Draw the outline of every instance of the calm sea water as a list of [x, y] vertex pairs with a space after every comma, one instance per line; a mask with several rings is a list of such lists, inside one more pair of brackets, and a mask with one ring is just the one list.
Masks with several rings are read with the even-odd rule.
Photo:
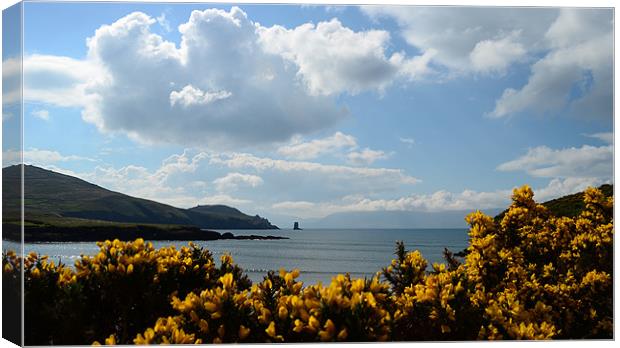
[[[444, 247], [456, 252], [463, 250], [467, 246], [468, 237], [466, 229], [369, 229], [365, 230], [331, 229], [305, 229], [301, 231], [285, 230], [238, 230], [230, 231], [237, 235], [274, 235], [290, 237], [286, 240], [224, 240], [200, 242], [195, 243], [210, 250], [219, 264], [219, 255], [229, 252], [237, 263], [245, 270], [252, 281], [260, 281], [268, 270], [299, 268], [301, 272], [300, 279], [307, 284], [313, 284], [319, 281], [328, 284], [334, 275], [349, 272], [352, 277], [369, 277], [382, 268], [388, 266], [394, 255], [395, 241], [403, 240], [407, 250], [419, 250], [430, 263], [443, 261], [442, 254]], [[34, 243], [25, 245], [26, 253], [32, 251], [49, 256], [58, 263], [58, 259], [69, 266], [81, 255], [95, 255], [99, 249], [93, 241], [83, 243]], [[157, 241], [153, 243], [156, 248], [173, 244], [179, 247], [188, 243], [180, 241]], [[15, 249], [19, 244], [10, 242], [3, 242], [3, 250]]]

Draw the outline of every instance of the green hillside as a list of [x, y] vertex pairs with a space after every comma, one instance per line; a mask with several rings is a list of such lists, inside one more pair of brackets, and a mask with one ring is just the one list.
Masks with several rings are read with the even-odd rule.
[[228, 228], [223, 226], [238, 225], [249, 225], [256, 229], [270, 229], [274, 228], [268, 220], [257, 215], [255, 216], [250, 216], [243, 213], [237, 209], [223, 205], [199, 205], [199, 206], [186, 210], [186, 212], [192, 221], [197, 225], [210, 225], [210, 228], [219, 229]]
[[[553, 215], [557, 216], [576, 217], [585, 207], [583, 200], [583, 192], [577, 193], [565, 196], [542, 203]], [[606, 197], [613, 196], [613, 185], [605, 184], [598, 187]], [[495, 220], [498, 221], [502, 219], [506, 211], [504, 211], [495, 217]]]
[[[278, 227], [272, 225], [265, 219], [244, 214], [236, 209], [224, 206], [212, 206], [198, 207], [190, 209], [181, 209], [149, 200], [134, 197], [108, 190], [80, 179], [40, 168], [35, 166], [24, 165], [25, 221], [59, 221], [59, 218], [71, 218], [82, 222], [92, 220], [125, 223], [188, 225], [214, 229], [273, 229]], [[19, 219], [20, 166], [3, 167], [3, 218], [7, 221]]]
[[[543, 203], [554, 215], [558, 216], [562, 216], [573, 217], [578, 215], [585, 207], [583, 200], [583, 191], [575, 194], [565, 196]], [[613, 196], [613, 185], [606, 184], [599, 187], [603, 194], [607, 197]]]

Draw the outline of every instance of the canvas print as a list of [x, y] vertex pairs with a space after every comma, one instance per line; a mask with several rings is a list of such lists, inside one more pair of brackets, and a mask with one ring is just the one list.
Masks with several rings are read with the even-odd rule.
[[19, 345], [94, 345], [426, 341], [613, 339], [614, 139], [613, 128], [614, 8], [278, 4], [23, 1], [3, 10], [2, 103], [2, 292], [3, 337]]

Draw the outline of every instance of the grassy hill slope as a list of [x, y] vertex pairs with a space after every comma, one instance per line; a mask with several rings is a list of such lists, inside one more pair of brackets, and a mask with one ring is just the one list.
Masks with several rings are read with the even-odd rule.
[[[565, 196], [542, 203], [546, 207], [547, 207], [552, 214], [556, 216], [562, 216], [573, 217], [578, 215], [585, 207], [583, 200], [583, 192], [577, 193]], [[613, 196], [613, 185], [605, 184], [598, 187], [606, 197]], [[506, 211], [504, 210], [494, 218], [497, 222], [502, 219]]]
[[198, 225], [208, 225], [215, 229], [228, 228], [223, 226], [236, 225], [248, 225], [255, 229], [270, 229], [275, 228], [268, 220], [257, 215], [253, 216], [246, 215], [237, 209], [223, 205], [200, 205], [186, 210], [186, 212], [193, 222]]
[[[89, 220], [125, 223], [192, 225], [204, 228], [239, 229], [273, 229], [278, 227], [272, 225], [265, 219], [244, 214], [236, 209], [224, 206], [200, 206], [190, 209], [182, 209], [153, 201], [134, 197], [108, 190], [80, 179], [26, 164], [24, 170], [25, 220], [49, 222], [59, 221], [59, 218], [72, 218], [79, 222], [85, 223]], [[7, 221], [19, 220], [20, 166], [3, 167], [3, 218]]]
[[[583, 202], [583, 191], [575, 194], [565, 196], [552, 200], [543, 203], [554, 215], [559, 216], [563, 216], [572, 217], [576, 216], [585, 208], [585, 204]], [[607, 197], [613, 196], [613, 185], [606, 184], [599, 187], [603, 194]]]

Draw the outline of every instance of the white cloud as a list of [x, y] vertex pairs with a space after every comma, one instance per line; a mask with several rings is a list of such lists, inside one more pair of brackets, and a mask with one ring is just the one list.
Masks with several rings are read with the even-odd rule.
[[209, 157], [206, 153], [199, 153], [190, 157], [189, 150], [185, 149], [183, 153], [179, 155], [175, 154], [168, 157], [162, 161], [162, 165], [158, 171], [160, 175], [167, 178], [169, 176], [178, 173], [194, 173], [197, 169], [201, 161]]
[[545, 33], [545, 37], [549, 42], [552, 47], [557, 48], [574, 46], [575, 44], [584, 43], [589, 41], [596, 37], [607, 34], [613, 25], [612, 11], [603, 9], [598, 9], [586, 8], [582, 9], [576, 8], [561, 8], [558, 16]]
[[[179, 207], [188, 207], [195, 206], [198, 202], [197, 195], [203, 193], [205, 189], [204, 183], [195, 183], [182, 176], [192, 177], [196, 171], [200, 161], [207, 157], [203, 152], [192, 156], [186, 151], [178, 155], [173, 155], [163, 160], [159, 168], [151, 170], [139, 165], [129, 165], [118, 168], [108, 165], [96, 165], [92, 170], [83, 172], [76, 172], [57, 166], [64, 162], [81, 160], [94, 161], [80, 156], [65, 156], [55, 151], [32, 149], [24, 152], [25, 162], [69, 175], [75, 176], [108, 189], [141, 198], [149, 199]], [[17, 156], [19, 152], [8, 155]], [[188, 181], [190, 181], [190, 187], [186, 186]], [[4, 153], [3, 159], [8, 154]]]
[[438, 211], [453, 210], [476, 209], [492, 208], [500, 206], [506, 202], [510, 195], [510, 190], [490, 192], [480, 192], [469, 190], [465, 190], [459, 193], [454, 193], [442, 190], [429, 194], [413, 195], [396, 199], [384, 199], [372, 200], [366, 198], [350, 204], [344, 207], [350, 211], [366, 211], [389, 210], [414, 211]]
[[610, 118], [612, 114], [613, 14], [612, 9], [570, 8], [435, 7], [363, 6], [363, 11], [376, 20], [386, 16], [395, 19], [401, 29], [401, 34], [408, 43], [424, 53], [433, 52], [430, 62], [445, 67], [447, 78], [465, 74], [488, 73], [503, 75], [515, 63], [531, 63], [531, 74], [527, 83], [520, 88], [507, 88], [496, 102], [495, 108], [487, 114], [492, 117], [502, 117], [528, 110], [542, 113], [563, 111], [568, 105], [570, 113], [587, 117]]
[[585, 136], [598, 139], [608, 144], [613, 144], [613, 132], [599, 132], [601, 133], [588, 134], [584, 134]]
[[359, 152], [350, 152], [347, 156], [347, 160], [349, 164], [356, 165], [369, 165], [380, 159], [385, 159], [389, 157], [385, 152], [378, 150], [373, 150], [366, 148]]
[[60, 162], [79, 161], [83, 161], [96, 162], [96, 160], [88, 157], [73, 155], [64, 155], [56, 151], [33, 148], [30, 148], [22, 152], [12, 149], [6, 150], [2, 153], [4, 165], [11, 165], [20, 163], [23, 155], [23, 160], [25, 164], [30, 164], [44, 166]]
[[169, 143], [228, 148], [246, 147], [287, 141], [294, 134], [307, 134], [329, 127], [348, 115], [347, 110], [337, 105], [332, 97], [310, 96], [305, 87], [299, 84], [296, 71], [282, 57], [265, 52], [259, 42], [258, 25], [250, 20], [242, 10], [233, 6], [230, 11], [212, 9], [192, 12], [187, 22], [179, 26], [181, 37], [180, 44], [173, 43], [152, 32], [151, 26], [157, 21], [144, 13], [134, 12], [108, 25], [103, 25], [87, 40], [88, 52], [85, 61], [65, 57], [33, 55], [26, 59], [26, 100], [48, 103], [58, 106], [81, 107], [83, 119], [94, 124], [103, 132], [124, 133], [133, 139], [149, 143]]
[[141, 198], [148, 199], [178, 207], [183, 207], [185, 208], [197, 205], [198, 201], [194, 194], [189, 194], [185, 187], [170, 184], [170, 178], [174, 172], [174, 166], [164, 165], [153, 172], [143, 166], [129, 165], [117, 169], [110, 166], [97, 166], [92, 172], [79, 173], [75, 173], [75, 175], [85, 180], [96, 184], [108, 189]]
[[63, 156], [59, 152], [55, 151], [41, 150], [35, 148], [28, 150], [24, 151], [24, 162], [50, 163], [72, 161], [89, 161], [93, 162], [96, 160], [86, 157], [73, 155]]
[[399, 67], [398, 76], [410, 81], [421, 80], [436, 74], [436, 71], [429, 66], [432, 59], [436, 54], [436, 50], [432, 49], [428, 49], [422, 54], [409, 59], [402, 53], [398, 52], [393, 54], [390, 59], [390, 62], [394, 65]]
[[82, 107], [87, 112], [91, 110], [92, 104], [99, 98], [88, 90], [96, 84], [105, 84], [109, 82], [109, 78], [101, 66], [89, 60], [79, 60], [67, 57], [34, 54], [24, 56], [23, 68], [24, 72], [24, 98], [26, 102], [32, 101], [52, 104], [63, 107]]
[[492, 192], [480, 192], [469, 190], [465, 190], [459, 193], [453, 193], [442, 190], [429, 194], [414, 194], [394, 199], [373, 199], [361, 196], [347, 198], [335, 201], [320, 202], [288, 201], [277, 203], [272, 206], [279, 214], [288, 214], [306, 218], [321, 218], [334, 213], [349, 212], [394, 211], [418, 211], [433, 212], [457, 210], [470, 210], [495, 208], [508, 206], [510, 200], [511, 190], [500, 190]]
[[248, 174], [236, 173], [229, 173], [225, 176], [214, 180], [213, 182], [218, 191], [228, 191], [237, 189], [239, 185], [242, 185], [250, 187], [256, 187], [263, 184], [263, 180], [260, 176]]
[[347, 180], [353, 180], [353, 178], [359, 181], [375, 180], [374, 183], [378, 183], [377, 180], [399, 184], [413, 185], [417, 183], [421, 180], [406, 174], [399, 169], [358, 167], [354, 167], [339, 165], [330, 165], [313, 162], [299, 161], [291, 161], [259, 157], [245, 153], [230, 153], [226, 154], [213, 155], [210, 160], [210, 164], [219, 164], [227, 166], [231, 168], [252, 168], [260, 172], [269, 170], [289, 173], [292, 172], [305, 172], [317, 174], [327, 175], [332, 178], [337, 178]]
[[40, 110], [33, 110], [31, 114], [36, 117], [43, 120], [48, 121], [49, 119], [49, 113], [47, 110], [43, 109], [38, 109]]
[[587, 9], [562, 9], [558, 17], [546, 33], [546, 38], [551, 48], [549, 53], [532, 65], [531, 74], [527, 83], [521, 89], [507, 88], [496, 102], [495, 108], [489, 116], [502, 117], [524, 111], [531, 110], [541, 113], [557, 111], [569, 106], [574, 113], [588, 117], [610, 118], [612, 114], [612, 100], [613, 30], [612, 15], [610, 11]]
[[580, 192], [589, 187], [597, 187], [606, 183], [611, 183], [611, 180], [598, 178], [568, 178], [564, 179], [556, 178], [552, 179], [546, 187], [535, 190], [535, 197], [536, 201], [541, 202], [557, 198], [563, 196]]
[[565, 178], [574, 177], [583, 178], [587, 177], [594, 178], [611, 178], [613, 171], [613, 145], [596, 147], [588, 145], [584, 145], [578, 149], [574, 147], [556, 150], [545, 146], [541, 146], [529, 149], [526, 154], [514, 160], [499, 165], [497, 169], [501, 171], [524, 171], [531, 175], [536, 177]]
[[348, 149], [357, 147], [357, 142], [354, 136], [344, 134], [340, 132], [336, 132], [331, 136], [321, 139], [317, 139], [307, 142], [302, 142], [299, 137], [293, 139], [290, 144], [280, 147], [277, 151], [277, 153], [288, 158], [300, 159], [303, 160], [316, 158], [322, 154], [331, 153], [344, 149]]
[[305, 200], [310, 201], [318, 199], [329, 200], [348, 195], [362, 194], [376, 196], [402, 191], [406, 191], [421, 181], [402, 169], [361, 167], [345, 165], [327, 164], [308, 161], [295, 161], [260, 157], [245, 153], [229, 153], [225, 154], [212, 154], [209, 160], [209, 167], [229, 171], [236, 171], [258, 175], [263, 179], [264, 184], [258, 187], [241, 191], [245, 194], [251, 195], [255, 201], [268, 199], [263, 203], [270, 203], [282, 201], [297, 201], [301, 196]]
[[297, 211], [307, 211], [315, 207], [315, 203], [310, 202], [306, 201], [282, 201], [284, 202], [279, 202], [272, 205], [272, 209], [273, 208], [277, 210], [286, 212]]
[[3, 106], [19, 102], [21, 98], [21, 77], [22, 63], [19, 58], [8, 58], [2, 61], [2, 100]]
[[73, 155], [63, 155], [56, 151], [45, 150], [41, 150], [36, 148], [31, 148], [31, 149], [23, 151], [24, 161], [26, 163], [51, 163], [73, 161], [88, 161], [92, 162], [97, 161], [91, 158], [81, 156]]
[[[320, 22], [316, 25], [307, 23], [290, 30], [278, 25], [267, 28], [262, 27], [258, 29], [262, 45], [269, 52], [280, 55], [298, 66], [298, 74], [304, 82], [311, 93], [315, 95], [327, 95], [345, 92], [356, 94], [366, 90], [383, 90], [404, 71], [411, 77], [426, 73], [428, 69], [424, 60], [418, 57], [416, 61], [410, 61], [401, 53], [395, 53], [389, 56], [385, 52], [390, 40], [390, 33], [382, 30], [355, 31], [343, 26], [339, 20], [335, 18], [327, 22]], [[408, 69], [402, 70], [405, 65]]]
[[228, 195], [215, 195], [211, 196], [205, 197], [199, 200], [199, 205], [220, 205], [237, 206], [247, 204], [252, 202], [251, 200], [241, 199], [232, 197]]
[[20, 164], [22, 160], [22, 156], [21, 152], [13, 149], [8, 149], [10, 150], [4, 150], [2, 153], [2, 163], [3, 167], [9, 166], [11, 165]]
[[399, 138], [400, 142], [401, 142], [405, 144], [410, 148], [412, 148], [415, 144], [415, 140], [412, 138], [407, 138], [401, 137]]
[[215, 101], [225, 99], [231, 97], [232, 93], [224, 90], [216, 91], [203, 91], [190, 85], [186, 85], [181, 91], [172, 91], [169, 97], [171, 106], [174, 106], [178, 103], [186, 108], [192, 106], [201, 105], [205, 105]]
[[470, 53], [470, 59], [474, 70], [482, 72], [496, 72], [503, 73], [511, 63], [524, 59], [523, 58], [526, 54], [526, 50], [522, 44], [516, 41], [518, 37], [518, 32], [514, 32], [512, 35], [496, 40], [485, 40], [478, 42]]
[[198, 195], [203, 194], [206, 188], [204, 183], [188, 186], [186, 182], [194, 182], [193, 178], [199, 177], [197, 171], [201, 162], [208, 157], [205, 153], [199, 153], [191, 156], [187, 150], [180, 154], [172, 155], [163, 160], [161, 164], [157, 169], [153, 170], [137, 165], [129, 165], [118, 168], [111, 166], [96, 166], [92, 171], [72, 174], [111, 190], [121, 192], [136, 197], [149, 199], [179, 207], [185, 208], [197, 205], [199, 202]]
[[528, 51], [538, 51], [541, 45], [540, 39], [557, 14], [557, 10], [540, 8], [462, 7], [384, 6], [362, 6], [363, 11], [371, 17], [377, 20], [383, 17], [390, 17], [395, 19], [401, 29], [401, 34], [409, 44], [424, 52], [433, 52], [432, 61], [445, 67], [453, 74], [485, 72], [503, 72], [510, 64], [520, 61], [526, 56]]
[[369, 165], [380, 159], [384, 159], [390, 156], [383, 151], [377, 150], [373, 150], [366, 148], [359, 151], [354, 151], [358, 146], [356, 138], [352, 136], [340, 132], [336, 132], [331, 136], [306, 142], [301, 141], [300, 137], [294, 137], [290, 144], [280, 147], [277, 151], [277, 153], [287, 158], [302, 160], [314, 159], [322, 155], [329, 154], [335, 155], [339, 157], [345, 157], [348, 164], [357, 166], [364, 165]]
[[167, 19], [165, 13], [162, 13], [160, 16], [156, 17], [157, 23], [167, 32], [171, 32], [172, 30], [170, 23]]
[[[441, 190], [428, 194], [415, 194], [393, 199], [372, 199], [359, 195], [349, 196], [338, 200], [313, 202], [305, 201], [285, 201], [273, 204], [272, 207], [277, 213], [298, 216], [304, 218], [321, 218], [335, 213], [350, 212], [397, 211], [436, 212], [462, 210], [471, 211], [486, 209], [505, 208], [510, 204], [513, 188], [501, 190], [491, 191], [484, 191], [464, 190], [460, 192], [452, 192]], [[536, 202], [542, 202], [582, 191], [588, 187], [596, 187], [611, 181], [594, 178], [568, 178], [564, 179], [554, 178], [544, 187], [534, 188]]]

